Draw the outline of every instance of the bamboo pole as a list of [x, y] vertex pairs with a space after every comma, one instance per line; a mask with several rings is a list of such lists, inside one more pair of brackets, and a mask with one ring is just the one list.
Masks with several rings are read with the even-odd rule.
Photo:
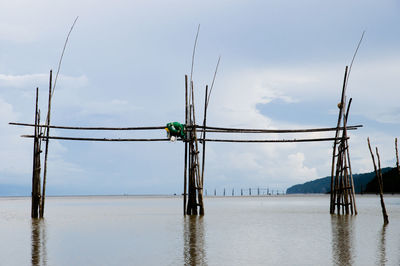
[[[299, 133], [320, 132], [342, 130], [344, 127], [335, 128], [326, 128], [304, 129], [253, 129], [231, 128], [201, 126], [195, 125], [197, 132], [201, 132], [226, 133]], [[75, 127], [71, 126], [39, 125], [37, 126], [43, 128], [48, 128], [70, 130], [92, 130], [117, 131], [122, 130], [130, 131], [141, 130], [158, 130], [165, 129], [165, 126], [145, 127]], [[10, 122], [9, 125], [34, 127], [34, 124], [13, 122]], [[347, 130], [356, 130], [361, 127], [364, 127], [361, 125], [355, 125], [353, 126], [347, 126]], [[192, 126], [188, 125], [186, 130], [192, 130]]]
[[[68, 137], [48, 136], [50, 137], [44, 136], [39, 136], [39, 138], [46, 139], [68, 140], [77, 141], [93, 141], [114, 142], [143, 142], [147, 141], [152, 142], [166, 142], [171, 141], [167, 138], [163, 138], [163, 139], [158, 138], [140, 139], [134, 139], [126, 138], [128, 139], [120, 138], [93, 138], [73, 137]], [[21, 135], [21, 137], [26, 138], [34, 138], [34, 136], [32, 135]]]
[[[335, 139], [333, 147], [332, 163], [331, 170], [331, 192], [330, 209], [330, 213], [333, 214], [334, 212], [335, 206], [335, 200], [334, 193], [335, 195], [334, 186], [334, 174], [335, 158], [337, 142], [336, 139], [337, 139], [339, 134], [339, 130], [337, 128], [335, 135]], [[344, 79], [342, 89], [341, 100], [339, 108], [339, 113], [338, 120], [336, 128], [340, 127], [341, 120], [345, 102], [345, 95], [347, 76], [348, 70], [348, 66], [346, 66], [345, 69]]]
[[[198, 203], [200, 215], [204, 215], [203, 196], [203, 188], [201, 185], [201, 179], [199, 166], [198, 152], [199, 154], [197, 134], [195, 126], [193, 130], [194, 142], [194, 162], [195, 160], [194, 178], [197, 174], [196, 184], [197, 188], [197, 193]], [[193, 121], [193, 125], [196, 125], [195, 107], [194, 102], [195, 102], [194, 97], [194, 90], [193, 81], [191, 81], [192, 105], [193, 110], [192, 117]]]
[[[188, 151], [188, 144], [186, 138], [185, 140], [185, 151], [184, 174], [184, 185], [183, 204], [183, 214], [186, 215], [187, 197], [187, 171]], [[188, 78], [186, 74], [185, 76], [185, 126], [189, 125], [188, 124]], [[185, 135], [187, 139], [187, 131]]]
[[[47, 140], [46, 138], [45, 155], [44, 168], [42, 193], [40, 213], [40, 218], [43, 218], [44, 214], [45, 200], [46, 190], [47, 170], [48, 151], [49, 143], [49, 138], [48, 140], [50, 128], [48, 127], [47, 126], [46, 134]], [[52, 88], [52, 70], [50, 70], [49, 87], [48, 104], [48, 108], [46, 125], [48, 126], [50, 125], [51, 111]]]
[[38, 155], [37, 147], [38, 137], [37, 139], [38, 131], [37, 125], [38, 123], [38, 118], [39, 88], [36, 88], [36, 94], [35, 115], [35, 126], [34, 130], [33, 151], [33, 159], [32, 180], [32, 190], [31, 199], [32, 203], [31, 210], [31, 217], [33, 218], [37, 218], [37, 206], [36, 197], [37, 193], [36, 188], [36, 172], [38, 167], [37, 164], [37, 153]]
[[253, 140], [249, 140], [223, 139], [205, 139], [206, 142], [222, 142], [241, 143], [282, 143], [301, 142], [313, 142], [332, 141], [336, 141], [342, 139], [340, 138], [313, 138], [309, 139], [285, 139], [271, 140], [265, 139]]
[[383, 178], [381, 170], [380, 158], [377, 146], [376, 148], [376, 152], [378, 161], [379, 176], [378, 178], [380, 182], [379, 183], [380, 195], [380, 199], [382, 211], [384, 222], [384, 224], [388, 224], [389, 222], [383, 197]]
[[37, 126], [40, 122], [40, 118], [38, 104], [38, 98], [39, 90], [40, 89], [36, 88], [35, 114], [35, 119], [34, 138], [33, 161], [32, 185], [32, 192], [31, 199], [32, 203], [31, 210], [31, 218], [38, 218], [38, 209], [40, 202], [40, 156], [39, 133], [39, 129]]
[[367, 138], [368, 144], [374, 167], [374, 169], [378, 182], [380, 195], [380, 199], [382, 211], [383, 218], [384, 220], [384, 224], [385, 224], [389, 223], [383, 198], [383, 184], [381, 171], [380, 164], [380, 159], [377, 147], [376, 149], [379, 166], [379, 172], [378, 172], [373, 153], [371, 147], [369, 138]]
[[[218, 127], [204, 126], [200, 126], [196, 125], [196, 129], [205, 129], [207, 133], [208, 132], [227, 133], [300, 133], [319, 132], [330, 131], [343, 130], [343, 127], [318, 128], [306, 129], [258, 129], [236, 128], [230, 128]], [[364, 127], [361, 125], [355, 125], [353, 126], [347, 126], [347, 130], [355, 130], [360, 127]], [[201, 131], [198, 130], [200, 133]]]
[[[206, 142], [219, 142], [242, 143], [280, 143], [303, 142], [313, 142], [334, 141], [341, 140], [341, 138], [312, 138], [308, 139], [278, 139], [274, 140], [268, 139], [249, 140], [241, 139], [242, 140], [236, 139], [205, 139]], [[40, 136], [37, 138], [46, 139], [68, 140], [75, 141], [87, 141], [120, 142], [143, 142], [147, 141], [152, 142], [162, 142], [171, 141], [167, 138], [159, 139], [160, 138], [149, 139], [113, 138], [92, 138], [74, 137], [46, 136]], [[34, 135], [21, 135], [21, 137], [26, 138], [34, 138]], [[182, 141], [181, 139], [176, 141]]]
[[[203, 144], [202, 159], [202, 164], [201, 181], [201, 187], [203, 187], [204, 183], [204, 178], [205, 160], [205, 148], [206, 144], [205, 140], [206, 136], [206, 132], [203, 132], [203, 141], [202, 146]], [[204, 113], [204, 117], [203, 124], [204, 128], [206, 126], [207, 112], [208, 93], [208, 85], [206, 87], [205, 96]]]
[[[348, 164], [350, 176], [350, 179], [352, 190], [351, 194], [352, 198], [352, 206], [351, 204], [352, 210], [352, 215], [353, 213], [356, 215], [358, 214], [357, 209], [355, 195], [354, 179], [353, 179], [351, 163], [349, 149], [348, 139], [345, 140], [345, 141], [347, 157]], [[352, 98], [350, 98], [347, 108], [346, 115], [345, 114], [346, 125], [347, 127], [347, 123], [349, 114], [350, 107], [352, 102]], [[346, 133], [346, 138], [347, 136], [347, 132], [348, 128], [345, 127]]]
[[[156, 130], [165, 129], [165, 126], [149, 127], [80, 127], [64, 126], [60, 126], [38, 125], [38, 127], [49, 128], [57, 129], [74, 130], [111, 130], [109, 131], [118, 130], [126, 130], [130, 131], [137, 130]], [[8, 124], [12, 125], [21, 126], [27, 126], [32, 127], [36, 126], [34, 124], [24, 123], [11, 122]]]
[[399, 176], [400, 176], [400, 172], [399, 159], [398, 151], [397, 138], [395, 138], [395, 143], [396, 159], [396, 164]]

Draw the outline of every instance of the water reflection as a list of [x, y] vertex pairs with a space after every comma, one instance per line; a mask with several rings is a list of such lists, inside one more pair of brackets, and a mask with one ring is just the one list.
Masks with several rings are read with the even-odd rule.
[[185, 265], [207, 265], [207, 261], [205, 247], [205, 238], [204, 221], [202, 216], [196, 216], [184, 216], [184, 259]]
[[32, 266], [46, 266], [47, 264], [47, 258], [46, 239], [47, 241], [46, 234], [46, 225], [44, 220], [42, 219], [32, 219], [31, 228], [31, 260]]
[[334, 265], [352, 265], [354, 262], [354, 248], [353, 237], [354, 239], [353, 230], [353, 224], [355, 217], [348, 215], [332, 215], [331, 218], [332, 242], [332, 259]]
[[386, 265], [387, 261], [386, 254], [386, 229], [387, 225], [383, 225], [381, 230], [379, 239], [380, 239], [378, 246], [378, 253], [377, 257], [378, 261], [377, 260], [377, 265]]

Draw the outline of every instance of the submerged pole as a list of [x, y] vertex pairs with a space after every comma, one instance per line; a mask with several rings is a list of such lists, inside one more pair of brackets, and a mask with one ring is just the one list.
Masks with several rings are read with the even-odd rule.
[[347, 81], [348, 66], [346, 66], [345, 69], [344, 79], [342, 88], [341, 99], [339, 109], [339, 113], [337, 125], [337, 129], [335, 134], [335, 138], [333, 148], [332, 162], [331, 171], [331, 181], [330, 202], [330, 213], [334, 215], [335, 209], [336, 187], [335, 184], [336, 182], [334, 174], [335, 170], [335, 164], [336, 158], [335, 160], [336, 155], [337, 139], [339, 135], [339, 129], [343, 113], [345, 102], [346, 81]]
[[[46, 135], [47, 139], [46, 139], [44, 168], [43, 180], [42, 189], [42, 196], [41, 200], [42, 200], [41, 204], [40, 213], [40, 218], [43, 218], [44, 214], [45, 201], [46, 189], [47, 168], [48, 151], [49, 145], [49, 132], [50, 128], [48, 127], [47, 126]], [[46, 125], [49, 126], [50, 124], [51, 109], [52, 89], [52, 70], [50, 70], [49, 89], [48, 105], [48, 109]]]
[[31, 210], [31, 218], [38, 218], [38, 212], [40, 201], [40, 158], [39, 133], [39, 129], [38, 125], [39, 123], [39, 119], [38, 98], [39, 90], [40, 89], [36, 88], [36, 93], [35, 116], [34, 138], [33, 159], [33, 165], [32, 182], [32, 186], [31, 203], [32, 201]]

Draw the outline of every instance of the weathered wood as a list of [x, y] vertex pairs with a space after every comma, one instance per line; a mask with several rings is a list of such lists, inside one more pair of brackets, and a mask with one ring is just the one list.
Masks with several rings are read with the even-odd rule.
[[38, 105], [39, 90], [40, 89], [36, 88], [35, 121], [34, 134], [33, 163], [32, 183], [31, 206], [31, 218], [38, 218], [38, 214], [40, 201], [40, 152], [39, 131], [39, 127], [37, 126], [40, 122], [39, 108]]
[[[47, 139], [45, 147], [44, 171], [43, 176], [42, 193], [40, 213], [40, 218], [43, 218], [44, 214], [45, 200], [46, 190], [47, 170], [48, 151], [49, 145], [49, 139], [48, 139], [50, 132], [49, 134], [50, 129], [51, 128], [47, 127], [46, 134]], [[51, 113], [51, 109], [52, 89], [52, 70], [50, 70], [49, 88], [48, 103], [48, 110], [47, 114], [46, 125], [48, 126], [50, 125]]]
[[331, 141], [336, 141], [342, 139], [340, 138], [312, 138], [308, 139], [290, 139], [270, 140], [249, 140], [223, 139], [205, 139], [206, 142], [223, 142], [242, 143], [280, 143], [299, 142], [312, 142]]
[[331, 170], [331, 186], [330, 213], [333, 214], [335, 209], [335, 196], [334, 177], [334, 169], [336, 157], [336, 152], [337, 144], [336, 139], [338, 138], [339, 134], [339, 129], [341, 122], [343, 112], [345, 103], [345, 95], [347, 76], [348, 70], [348, 66], [346, 66], [345, 71], [342, 89], [341, 99], [339, 107], [339, 113], [338, 120], [336, 128], [335, 139], [333, 147], [332, 161]]
[[[309, 139], [283, 139], [273, 140], [265, 139], [257, 140], [221, 139], [205, 139], [206, 142], [217, 142], [250, 143], [277, 143], [300, 142], [311, 142], [332, 141], [336, 141], [342, 138], [311, 138]], [[44, 136], [40, 136], [37, 138], [46, 139], [68, 140], [77, 141], [102, 141], [107, 142], [105, 141], [114, 142], [139, 142], [148, 141], [152, 142], [163, 141], [171, 141], [167, 138], [159, 139], [134, 139], [126, 138], [128, 139], [118, 138], [91, 138], [71, 137], [49, 136], [50, 137]], [[21, 137], [26, 138], [34, 138], [34, 135], [21, 135]], [[183, 141], [178, 139], [177, 141]]]
[[[48, 136], [39, 136], [39, 138], [46, 139], [68, 140], [77, 141], [93, 141], [114, 142], [141, 142], [145, 141], [154, 142], [164, 142], [171, 141], [167, 138], [159, 139], [160, 138], [148, 139], [133, 139], [127, 138], [128, 139], [119, 138], [91, 138], [71, 137], [64, 137], [52, 136], [46, 137]], [[21, 135], [21, 137], [26, 138], [34, 138], [34, 136], [32, 135]]]
[[[300, 133], [321, 132], [330, 131], [343, 130], [343, 127], [320, 128], [308, 129], [257, 129], [235, 128], [231, 128], [217, 127], [205, 126], [207, 127], [197, 125], [196, 128], [199, 129], [205, 129], [206, 132], [227, 133]], [[362, 125], [355, 125], [353, 126], [349, 126], [348, 125], [347, 130], [358, 130], [356, 129], [364, 126]], [[202, 130], [198, 130], [199, 133]]]
[[395, 138], [395, 143], [396, 159], [396, 164], [399, 176], [400, 176], [400, 171], [399, 160], [398, 149], [397, 138]]
[[[183, 204], [183, 214], [186, 215], [187, 199], [187, 172], [188, 152], [188, 144], [186, 140], [185, 141], [185, 155], [184, 161], [185, 159], [184, 166], [184, 185]], [[186, 74], [185, 77], [185, 124], [187, 127], [188, 123], [188, 88], [187, 83], [188, 85], [188, 78]], [[187, 131], [185, 135], [187, 136]]]
[[383, 178], [381, 170], [380, 158], [377, 146], [376, 149], [376, 151], [378, 162], [379, 175], [378, 179], [379, 181], [380, 199], [382, 211], [384, 222], [384, 224], [388, 224], [389, 222], [388, 216], [387, 214], [385, 205], [383, 197]]
[[[199, 132], [227, 133], [299, 133], [322, 132], [340, 130], [344, 127], [335, 128], [337, 127], [329, 128], [301, 129], [254, 129], [234, 128], [230, 128], [202, 126], [196, 125], [196, 131]], [[147, 127], [74, 127], [72, 126], [38, 125], [38, 127], [45, 128], [61, 129], [70, 130], [88, 130], [121, 131], [125, 130], [129, 131], [142, 130], [160, 130], [165, 129], [165, 126]], [[34, 127], [34, 124], [13, 122], [10, 122], [9, 125]], [[348, 126], [346, 130], [356, 130], [364, 125], [355, 125], [353, 126]], [[192, 126], [188, 125], [186, 130], [192, 130]]]
[[[205, 152], [206, 144], [205, 140], [206, 136], [206, 132], [203, 132], [203, 141], [202, 146], [203, 144], [202, 157], [202, 162], [201, 181], [201, 187], [205, 186], [204, 185], [204, 178], [205, 160]], [[203, 126], [206, 127], [207, 116], [207, 112], [208, 94], [208, 84], [206, 87], [205, 96], [204, 111]]]
[[[131, 130], [156, 130], [165, 129], [166, 126], [148, 127], [80, 127], [64, 126], [44, 125], [38, 125], [38, 127], [47, 128], [59, 129], [74, 130], [100, 130], [109, 131], [107, 130], [113, 131], [118, 130], [116, 131]], [[27, 126], [32, 127], [36, 126], [34, 125], [35, 124], [10, 122], [9, 124], [11, 125], [22, 126]]]
[[[386, 224], [389, 222], [383, 198], [383, 187], [382, 180], [381, 171], [379, 168], [379, 173], [378, 171], [375, 160], [374, 155], [371, 148], [369, 137], [367, 139], [368, 145], [373, 163], [376, 176], [378, 180], [379, 189], [380, 193], [380, 197], [382, 212], [382, 213], [385, 225]], [[380, 168], [380, 160], [379, 155], [377, 147], [376, 150], [378, 159], [379, 167]]]
[[[350, 175], [350, 181], [352, 189], [351, 195], [352, 199], [352, 206], [351, 204], [352, 211], [352, 215], [353, 213], [356, 215], [358, 214], [355, 196], [355, 194], [354, 179], [353, 179], [351, 163], [350, 156], [348, 140], [347, 138], [345, 141], [347, 157], [349, 173]], [[347, 108], [346, 114], [345, 119], [346, 117], [346, 125], [347, 125], [350, 107], [352, 102], [352, 98], [350, 98]], [[345, 126], [346, 134], [346, 138], [347, 136], [347, 132], [348, 128], [346, 127]]]

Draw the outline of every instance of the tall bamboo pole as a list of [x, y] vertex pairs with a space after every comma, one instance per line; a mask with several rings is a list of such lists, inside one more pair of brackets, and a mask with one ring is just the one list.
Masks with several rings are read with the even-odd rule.
[[395, 143], [396, 159], [396, 164], [399, 176], [400, 176], [400, 171], [399, 160], [398, 149], [397, 138], [395, 138]]
[[[205, 140], [206, 136], [206, 132], [203, 132], [203, 143], [202, 160], [202, 165], [201, 182], [201, 187], [203, 187], [204, 183], [204, 177], [205, 159], [205, 148], [206, 144]], [[208, 93], [208, 84], [206, 87], [205, 96], [204, 113], [204, 115], [203, 126], [206, 127], [207, 111]]]
[[39, 197], [40, 189], [38, 192], [38, 173], [37, 173], [41, 166], [37, 163], [39, 162], [40, 164], [40, 156], [39, 139], [38, 135], [39, 133], [39, 129], [37, 125], [39, 124], [39, 119], [38, 98], [39, 90], [37, 87], [36, 89], [35, 113], [34, 141], [33, 156], [33, 166], [32, 181], [32, 185], [31, 204], [32, 202], [31, 211], [31, 217], [33, 218], [37, 218], [38, 216], [38, 208], [40, 199]]
[[[334, 143], [333, 148], [332, 162], [331, 175], [331, 186], [330, 213], [333, 214], [335, 210], [335, 194], [336, 194], [334, 186], [334, 173], [335, 159], [337, 142], [335, 139]], [[341, 122], [345, 101], [345, 97], [346, 83], [348, 70], [348, 66], [346, 66], [345, 71], [343, 84], [342, 89], [341, 100], [339, 108], [339, 114], [338, 118], [337, 127], [335, 128], [339, 128]], [[336, 130], [335, 137], [336, 140], [337, 139], [339, 134], [339, 130]]]
[[[46, 135], [47, 139], [46, 138], [45, 155], [44, 168], [42, 193], [40, 213], [40, 218], [43, 218], [44, 214], [45, 200], [46, 190], [47, 170], [48, 149], [49, 145], [49, 134], [50, 128], [48, 127], [46, 131]], [[46, 125], [48, 126], [50, 125], [51, 111], [52, 88], [52, 70], [50, 70], [49, 88], [48, 103], [48, 109]]]
[[[185, 151], [184, 174], [184, 185], [183, 204], [183, 214], [186, 215], [187, 197], [187, 170], [188, 150], [188, 144], [186, 138], [185, 140]], [[186, 74], [185, 76], [185, 125], [187, 128], [188, 124], [188, 78]], [[188, 132], [186, 132], [185, 136], [186, 136], [187, 139]]]

